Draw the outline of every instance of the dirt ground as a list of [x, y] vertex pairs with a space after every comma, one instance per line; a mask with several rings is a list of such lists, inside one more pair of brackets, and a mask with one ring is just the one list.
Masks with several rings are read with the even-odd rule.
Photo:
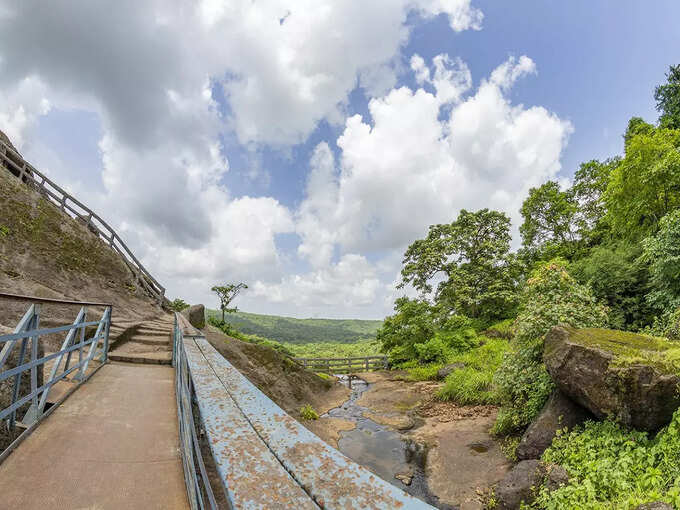
[[499, 481], [512, 466], [503, 454], [498, 443], [488, 432], [494, 421], [497, 410], [494, 406], [459, 406], [452, 403], [436, 401], [433, 396], [440, 384], [431, 382], [406, 382], [399, 371], [387, 372], [381, 371], [361, 375], [372, 385], [356, 403], [369, 409], [363, 416], [401, 431], [405, 439], [411, 439], [428, 446], [426, 473], [429, 491], [444, 504], [458, 507], [462, 510], [477, 510], [483, 507], [480, 496], [485, 489]]

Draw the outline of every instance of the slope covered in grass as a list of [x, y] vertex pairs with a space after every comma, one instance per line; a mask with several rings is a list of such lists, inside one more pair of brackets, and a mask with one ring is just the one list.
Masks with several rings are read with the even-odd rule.
[[[281, 342], [295, 344], [324, 343], [354, 343], [370, 340], [374, 340], [377, 329], [382, 325], [382, 321], [374, 320], [332, 319], [300, 319], [288, 317], [265, 315], [243, 312], [235, 312], [226, 315], [225, 320], [243, 333], [256, 335]], [[207, 315], [221, 318], [221, 311], [208, 310]]]

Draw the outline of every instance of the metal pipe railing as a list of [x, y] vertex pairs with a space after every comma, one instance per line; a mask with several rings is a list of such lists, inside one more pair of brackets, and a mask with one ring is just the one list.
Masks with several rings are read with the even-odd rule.
[[217, 510], [218, 508], [206, 470], [198, 440], [193, 412], [194, 390], [183, 342], [183, 329], [180, 325], [179, 314], [175, 313], [173, 340], [173, 365], [175, 369], [176, 396], [179, 428], [180, 448], [187, 494], [192, 510]]
[[8, 144], [0, 139], [0, 165], [18, 177], [22, 182], [31, 183], [66, 214], [75, 219], [85, 222], [87, 226], [120, 255], [145, 289], [161, 303], [164, 297], [165, 290], [135, 256], [114, 229], [92, 210], [60, 187], [45, 175], [36, 169]]
[[[43, 418], [49, 392], [54, 385], [75, 373], [71, 380], [80, 383], [86, 379], [86, 372], [92, 360], [98, 358], [103, 365], [108, 359], [107, 355], [112, 308], [110, 304], [96, 303], [97, 306], [104, 306], [104, 312], [99, 320], [87, 321], [87, 306], [82, 306], [74, 322], [70, 325], [48, 328], [40, 328], [41, 303], [65, 303], [61, 300], [45, 299], [26, 296], [20, 297], [33, 302], [15, 328], [12, 334], [0, 335], [0, 382], [13, 378], [10, 402], [0, 410], [0, 420], [5, 420], [10, 431], [14, 431], [17, 423], [16, 414], [21, 407], [30, 402], [30, 407], [21, 420], [22, 424], [27, 427], [34, 425]], [[59, 351], [39, 357], [40, 341], [44, 336], [66, 332], [66, 336]], [[46, 363], [55, 360], [47, 381], [38, 387], [38, 372], [43, 370]], [[20, 396], [22, 377], [26, 372], [30, 377], [30, 390], [26, 395]], [[96, 326], [96, 331], [92, 337], [86, 339], [86, 328]], [[10, 366], [11, 355], [18, 353], [14, 367]], [[78, 361], [71, 366], [71, 359], [74, 353], [78, 353]], [[82, 304], [68, 300], [65, 304]], [[30, 346], [30, 361], [26, 358]], [[1, 294], [0, 297], [9, 297], [9, 294]]]

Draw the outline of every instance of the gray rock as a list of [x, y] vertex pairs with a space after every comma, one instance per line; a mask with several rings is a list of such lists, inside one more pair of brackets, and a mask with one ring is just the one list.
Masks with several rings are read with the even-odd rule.
[[640, 430], [655, 431], [669, 423], [675, 410], [680, 406], [680, 394], [676, 391], [680, 381], [680, 375], [665, 370], [662, 365], [639, 361], [628, 363], [622, 362], [623, 356], [614, 364], [618, 354], [645, 350], [647, 355], [657, 345], [648, 337], [626, 332], [596, 329], [577, 330], [567, 326], [557, 326], [548, 333], [545, 339], [544, 360], [547, 370], [560, 390], [571, 399], [590, 410], [597, 418], [609, 418]]
[[567, 472], [560, 466], [553, 464], [545, 464], [538, 460], [524, 460], [515, 465], [499, 483], [494, 490], [498, 510], [519, 510], [523, 502], [528, 505], [534, 501], [543, 485], [552, 491], [568, 483], [569, 478]]
[[538, 459], [550, 445], [558, 430], [565, 428], [570, 429], [593, 416], [588, 411], [565, 396], [560, 391], [555, 391], [551, 396], [538, 416], [525, 432], [522, 437], [516, 451], [519, 460]]
[[544, 484], [549, 491], [553, 491], [559, 488], [568, 484], [569, 480], [569, 476], [566, 470], [562, 467], [555, 464], [551, 464], [546, 467], [547, 475], [545, 479]]
[[196, 305], [192, 305], [187, 311], [187, 317], [191, 325], [198, 329], [202, 329], [205, 328], [205, 307], [201, 303]]
[[454, 371], [465, 367], [465, 363], [459, 362], [456, 363], [448, 364], [438, 370], [437, 376], [440, 380], [445, 378]]
[[515, 465], [511, 471], [501, 480], [495, 489], [498, 510], [518, 510], [523, 502], [529, 504], [533, 502], [542, 483], [546, 474], [546, 468], [539, 460], [524, 460]]
[[669, 504], [664, 502], [656, 501], [658, 502], [653, 502], [642, 504], [636, 507], [635, 510], [673, 510], [673, 507]]

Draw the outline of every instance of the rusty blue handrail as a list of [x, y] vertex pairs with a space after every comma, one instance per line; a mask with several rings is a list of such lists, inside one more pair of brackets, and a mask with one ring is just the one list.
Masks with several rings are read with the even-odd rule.
[[[383, 480], [327, 444], [286, 413], [234, 368], [206, 339], [200, 332], [183, 333], [183, 328], [176, 323], [176, 364], [178, 368], [186, 364], [209, 445], [228, 500], [234, 508], [359, 509], [369, 508], [387, 510], [398, 508], [406, 510], [424, 510], [434, 508]], [[185, 463], [185, 467], [195, 475], [196, 469]], [[194, 484], [187, 490], [197, 492]]]
[[187, 494], [192, 510], [203, 510], [207, 508], [214, 510], [218, 508], [215, 499], [206, 471], [197, 437], [196, 426], [193, 416], [194, 387], [191, 379], [185, 351], [182, 347], [183, 343], [183, 331], [179, 324], [178, 316], [175, 312], [173, 339], [173, 352], [172, 363], [175, 368], [175, 378], [180, 446], [180, 452], [182, 460]]
[[[91, 361], [98, 357], [102, 364], [107, 362], [108, 341], [111, 319], [112, 305], [103, 304], [104, 310], [102, 317], [96, 321], [87, 321], [87, 306], [82, 306], [73, 324], [65, 326], [46, 328], [39, 328], [41, 307], [40, 298], [30, 298], [34, 302], [28, 309], [12, 333], [0, 336], [0, 382], [13, 378], [11, 402], [6, 407], [0, 410], [0, 420], [6, 420], [8, 429], [14, 431], [17, 423], [16, 414], [21, 407], [30, 402], [30, 407], [21, 420], [23, 426], [29, 427], [37, 423], [43, 418], [50, 389], [57, 383], [77, 371], [71, 379], [75, 382], [82, 382]], [[43, 336], [66, 332], [66, 337], [59, 351], [38, 358], [40, 340]], [[55, 359], [48, 381], [38, 387], [38, 371], [43, 369], [43, 365]], [[20, 397], [21, 382], [23, 374], [28, 372], [30, 379], [30, 392]], [[97, 326], [95, 334], [86, 340], [86, 327]], [[9, 366], [11, 354], [19, 352], [15, 366]], [[71, 366], [71, 357], [78, 353], [78, 362]], [[66, 359], [62, 370], [61, 364]], [[28, 355], [30, 360], [26, 361]]]

